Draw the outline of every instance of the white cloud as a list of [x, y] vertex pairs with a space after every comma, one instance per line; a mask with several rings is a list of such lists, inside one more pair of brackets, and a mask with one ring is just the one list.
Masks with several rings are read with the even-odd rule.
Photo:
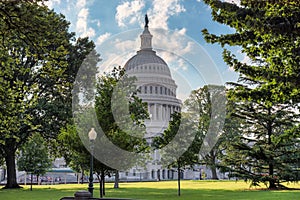
[[107, 32], [104, 34], [99, 36], [96, 41], [96, 45], [101, 45], [105, 40], [111, 36], [111, 34]]
[[183, 28], [179, 30], [178, 33], [182, 35], [185, 35], [187, 30], [185, 29], [187, 28]]
[[177, 55], [184, 56], [185, 54], [189, 54], [193, 52], [194, 44], [193, 42], [187, 40], [185, 36], [184, 38], [183, 35], [185, 35], [186, 30], [184, 27], [183, 29], [172, 31], [160, 31], [159, 29], [153, 30], [154, 37], [153, 38], [153, 48], [158, 47], [161, 49], [166, 49], [169, 51], [176, 52]]
[[86, 0], [77, 0], [76, 4], [76, 8], [80, 9], [86, 6]]
[[170, 16], [177, 15], [182, 12], [184, 12], [186, 11], [183, 5], [179, 3], [182, 1], [178, 0], [153, 0], [152, 4], [153, 8], [148, 11], [149, 15], [151, 28], [161, 28], [168, 29], [168, 25], [167, 22]]
[[[153, 41], [153, 47], [161, 49], [160, 54], [167, 63], [172, 62], [178, 58], [178, 53], [181, 56], [191, 51], [193, 47], [191, 43], [184, 41], [182, 36], [186, 34], [187, 30], [186, 28], [179, 29], [169, 32], [166, 36], [166, 32], [161, 34], [157, 29], [161, 28], [165, 30], [169, 30], [168, 21], [171, 16], [177, 15], [181, 13], [186, 11], [182, 4], [182, 0], [154, 0], [148, 2], [151, 2], [151, 8], [147, 12], [149, 19], [149, 24], [150, 30], [154, 36]], [[144, 14], [146, 14], [141, 12], [145, 6], [144, 0], [136, 0], [128, 1], [128, 0], [117, 6], [117, 12], [115, 16], [117, 22], [120, 27], [125, 27], [137, 23], [139, 23], [141, 27], [144, 25]], [[123, 50], [123, 51], [127, 50], [128, 51], [138, 50], [140, 42], [139, 37], [134, 41], [126, 40], [127, 42], [124, 41], [117, 44], [117, 51]], [[186, 70], [186, 66], [183, 61], [178, 63], [178, 69]], [[166, 51], [174, 51], [175, 48], [177, 55], [172, 54]]]
[[[161, 56], [170, 66], [174, 66], [175, 71], [182, 70], [186, 71], [188, 66], [186, 65], [188, 64], [185, 60], [185, 56], [194, 54], [195, 44], [183, 36], [186, 30], [182, 29], [174, 31], [168, 31], [160, 29], [154, 29], [150, 30], [153, 35], [153, 49], [157, 51], [157, 55]], [[135, 54], [135, 53], [140, 47], [140, 31], [135, 30], [132, 34], [126, 32], [119, 34], [116, 36], [111, 36], [108, 32], [98, 37], [96, 44], [103, 60], [101, 64], [105, 69], [110, 68], [113, 66], [123, 66], [128, 59]], [[102, 72], [106, 70], [101, 69]], [[108, 41], [104, 43], [103, 41]]]
[[95, 36], [95, 34], [96, 34], [94, 29], [90, 27], [88, 27], [88, 23], [89, 9], [88, 9], [86, 4], [86, 0], [77, 0], [76, 5], [76, 9], [78, 10], [78, 14], [76, 24], [75, 30], [77, 34], [81, 37], [89, 37], [91, 38]]
[[142, 0], [135, 0], [131, 1], [126, 1], [121, 4], [117, 6], [115, 18], [119, 27], [124, 27], [127, 25], [133, 24], [141, 20], [142, 14], [142, 9], [144, 8], [145, 4], [146, 3]]
[[60, 6], [61, 0], [50, 0], [45, 2], [44, 2], [46, 6], [47, 6], [51, 9], [55, 8], [54, 7], [54, 5], [58, 6], [59, 4]]

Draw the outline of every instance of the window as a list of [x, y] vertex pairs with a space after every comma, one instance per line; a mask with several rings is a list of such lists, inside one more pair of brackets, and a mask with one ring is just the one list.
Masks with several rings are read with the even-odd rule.
[[156, 86], [155, 88], [155, 92], [157, 95], [158, 91], [158, 88]]
[[168, 179], [173, 179], [174, 175], [174, 171], [172, 170], [168, 170]]
[[147, 94], [147, 86], [144, 87], [145, 91], [144, 93]]
[[162, 94], [162, 92], [163, 88], [161, 86], [160, 88], [160, 94]]
[[136, 176], [136, 171], [137, 170], [133, 169], [133, 176]]
[[152, 86], [150, 86], [150, 94], [152, 94]]

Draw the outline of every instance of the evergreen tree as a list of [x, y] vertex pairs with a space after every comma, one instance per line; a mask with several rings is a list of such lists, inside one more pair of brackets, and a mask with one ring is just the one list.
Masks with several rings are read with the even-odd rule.
[[236, 33], [217, 36], [203, 29], [206, 40], [213, 43], [219, 43], [222, 47], [233, 46], [240, 46], [244, 54], [250, 58], [251, 63], [244, 63], [238, 60], [229, 50], [225, 49], [223, 55], [225, 62], [240, 74], [239, 83], [230, 83], [234, 88], [228, 92], [229, 99], [236, 103], [234, 116], [244, 121], [239, 134], [226, 150], [226, 162], [231, 175], [249, 180], [255, 185], [261, 182], [267, 183], [269, 188], [277, 188], [283, 181], [297, 181], [299, 177], [299, 131], [297, 127], [299, 117], [296, 111], [299, 100], [299, 44], [299, 33], [300, 9], [298, 1], [275, 1], [241, 0], [241, 5], [215, 0], [204, 0], [212, 9], [213, 20], [234, 28]]

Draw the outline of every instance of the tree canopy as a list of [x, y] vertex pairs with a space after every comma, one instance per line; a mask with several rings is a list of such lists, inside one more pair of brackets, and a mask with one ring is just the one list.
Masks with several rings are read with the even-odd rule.
[[[238, 83], [230, 83], [232, 87], [228, 94], [229, 99], [236, 104], [234, 116], [243, 120], [239, 135], [227, 151], [227, 167], [234, 176], [250, 180], [255, 184], [262, 182], [267, 183], [270, 189], [278, 187], [282, 181], [295, 181], [299, 179], [299, 133], [298, 126], [299, 118], [297, 108], [299, 101], [299, 63], [300, 59], [299, 48], [299, 34], [300, 10], [299, 1], [295, 0], [289, 1], [279, 1], [267, 0], [263, 1], [253, 0], [241, 0], [240, 5], [217, 0], [203, 0], [211, 7], [213, 19], [218, 22], [229, 26], [235, 30], [233, 34], [215, 35], [204, 29], [203, 33], [207, 41], [213, 43], [219, 43], [224, 49], [223, 55], [224, 61], [240, 75]], [[251, 61], [246, 63], [241, 61], [232, 53], [228, 50], [229, 46], [239, 46], [244, 54]]]
[[17, 159], [18, 163], [18, 168], [20, 171], [24, 171], [31, 174], [31, 191], [32, 189], [32, 182], [33, 178], [32, 175], [37, 175], [37, 177], [46, 173], [47, 170], [51, 167], [52, 161], [50, 158], [45, 140], [43, 138], [39, 133], [34, 133], [28, 140], [20, 149], [20, 151], [19, 155]]
[[19, 187], [16, 180], [15, 161], [15, 152], [27, 139], [33, 132], [38, 132], [48, 139], [50, 144], [55, 143], [50, 140], [55, 138], [61, 127], [67, 124], [71, 116], [71, 91], [76, 74], [84, 58], [94, 48], [94, 44], [87, 39], [79, 39], [75, 41], [74, 33], [68, 33], [69, 22], [65, 20], [64, 16], [56, 13], [47, 7], [37, 3], [37, 1], [4, 1], [0, 3], [1, 26], [0, 45], [0, 55], [1, 59], [0, 68], [0, 112], [0, 148], [4, 155], [7, 168], [7, 172], [8, 178], [6, 188], [12, 188]]

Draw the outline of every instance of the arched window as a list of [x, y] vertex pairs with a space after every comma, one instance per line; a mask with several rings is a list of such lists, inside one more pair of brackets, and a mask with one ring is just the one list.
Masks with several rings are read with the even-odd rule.
[[152, 86], [150, 86], [150, 94], [152, 94]]
[[155, 171], [153, 169], [151, 172], [151, 178], [154, 179], [155, 177]]
[[145, 92], [143, 93], [147, 94], [147, 86], [145, 86], [144, 89]]
[[155, 93], [158, 94], [158, 88], [159, 87], [155, 86]]
[[161, 86], [160, 88], [160, 94], [164, 93], [163, 92], [163, 88]]

